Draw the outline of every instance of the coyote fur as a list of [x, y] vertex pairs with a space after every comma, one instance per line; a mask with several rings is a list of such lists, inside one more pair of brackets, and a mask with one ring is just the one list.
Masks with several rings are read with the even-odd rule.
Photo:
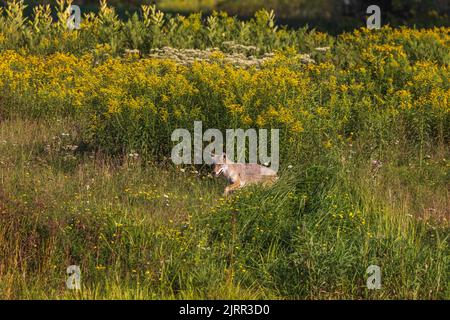
[[224, 152], [222, 155], [211, 155], [213, 160], [214, 168], [214, 174], [216, 177], [222, 174], [227, 178], [230, 184], [225, 189], [224, 196], [228, 196], [230, 193], [247, 185], [254, 184], [260, 184], [264, 186], [269, 186], [276, 182], [278, 179], [277, 173], [271, 169], [255, 163], [244, 164], [240, 163], [236, 163], [230, 160]]

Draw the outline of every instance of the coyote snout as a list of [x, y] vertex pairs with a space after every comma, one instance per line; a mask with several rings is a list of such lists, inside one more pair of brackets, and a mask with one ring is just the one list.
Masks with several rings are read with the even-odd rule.
[[225, 189], [224, 196], [228, 196], [233, 191], [250, 184], [260, 184], [265, 186], [272, 185], [278, 178], [277, 173], [272, 169], [256, 164], [247, 164], [235, 163], [228, 158], [225, 153], [221, 155], [212, 155], [214, 166], [213, 172], [216, 177], [222, 174], [227, 178], [230, 183]]

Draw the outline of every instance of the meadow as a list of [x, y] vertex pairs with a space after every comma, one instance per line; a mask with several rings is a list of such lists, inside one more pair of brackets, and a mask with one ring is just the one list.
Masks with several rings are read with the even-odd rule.
[[[127, 20], [118, 19], [114, 9], [101, 0], [101, 11], [84, 16], [80, 30], [67, 29], [67, 1], [58, 1], [58, 7], [40, 6], [25, 18], [23, 1], [10, 1], [0, 16], [0, 297], [4, 299], [450, 299], [450, 147], [450, 28], [417, 29], [384, 27], [378, 30], [359, 29], [335, 36], [308, 29], [288, 29], [276, 25], [273, 12], [261, 10], [248, 22], [218, 12], [204, 19], [201, 15], [167, 17], [153, 6], [146, 6]], [[227, 198], [221, 197], [226, 181], [212, 177], [210, 166], [174, 166], [169, 158], [173, 144], [169, 136], [175, 128], [192, 129], [195, 120], [202, 120], [204, 128], [280, 128], [280, 180], [272, 188], [248, 187]], [[379, 265], [382, 273], [381, 290], [366, 289], [367, 266]], [[73, 264], [81, 267], [81, 290], [68, 290], [66, 268]], [[52, 20], [52, 9], [58, 19]]]

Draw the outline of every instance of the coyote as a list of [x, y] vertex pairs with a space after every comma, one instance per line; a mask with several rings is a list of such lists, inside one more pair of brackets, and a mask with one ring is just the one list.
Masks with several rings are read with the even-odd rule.
[[232, 192], [245, 186], [251, 184], [260, 184], [266, 186], [274, 184], [278, 179], [277, 173], [271, 169], [255, 163], [245, 164], [235, 163], [229, 159], [225, 153], [221, 155], [211, 155], [214, 165], [214, 175], [217, 177], [223, 174], [231, 184], [226, 187], [224, 192], [224, 196], [228, 196]]

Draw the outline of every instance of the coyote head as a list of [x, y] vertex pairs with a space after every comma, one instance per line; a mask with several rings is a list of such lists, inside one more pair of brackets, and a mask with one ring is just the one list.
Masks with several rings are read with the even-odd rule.
[[214, 167], [213, 172], [216, 177], [223, 173], [224, 169], [225, 169], [225, 165], [221, 164], [215, 164]]
[[215, 176], [218, 176], [223, 173], [227, 170], [227, 164], [230, 162], [225, 153], [218, 155], [211, 154], [212, 161], [214, 165], [214, 167], [213, 171]]

